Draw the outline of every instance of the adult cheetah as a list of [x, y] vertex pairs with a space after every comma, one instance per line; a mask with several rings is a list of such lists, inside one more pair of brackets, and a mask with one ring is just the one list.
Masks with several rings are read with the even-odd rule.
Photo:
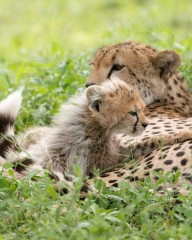
[[[124, 136], [119, 136], [119, 143], [124, 148], [129, 147], [132, 143], [138, 151], [141, 157], [133, 162], [128, 164], [126, 169], [122, 168], [116, 169], [103, 175], [102, 179], [108, 185], [117, 185], [118, 180], [123, 179], [133, 181], [144, 178], [149, 175], [153, 178], [152, 170], [161, 171], [176, 171], [177, 169], [181, 171], [180, 182], [187, 180], [192, 181], [192, 158], [191, 141], [186, 141], [183, 143], [174, 143], [165, 145], [156, 143], [163, 135], [163, 140], [171, 136], [174, 138], [174, 134], [181, 134], [185, 135], [192, 127], [192, 95], [187, 83], [177, 70], [181, 62], [181, 58], [175, 51], [167, 50], [160, 52], [150, 46], [144, 44], [133, 42], [125, 43], [104, 47], [98, 50], [91, 63], [93, 67], [90, 77], [87, 82], [86, 87], [95, 84], [99, 84], [106, 79], [113, 79], [114, 76], [124, 80], [127, 84], [132, 85], [135, 90], [138, 91], [146, 104], [145, 113], [149, 120], [149, 125], [144, 133], [136, 138], [132, 138]], [[151, 139], [151, 145], [145, 143]], [[147, 154], [146, 153], [151, 147], [151, 152]], [[154, 150], [154, 144], [158, 147]]]

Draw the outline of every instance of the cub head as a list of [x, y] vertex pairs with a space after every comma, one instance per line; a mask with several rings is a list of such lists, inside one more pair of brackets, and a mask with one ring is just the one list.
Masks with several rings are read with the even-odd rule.
[[104, 47], [98, 50], [93, 59], [91, 63], [93, 67], [90, 77], [88, 80], [86, 85], [87, 87], [93, 84], [100, 84], [102, 82], [115, 76], [119, 78], [127, 83], [132, 86], [135, 90], [139, 92], [142, 98], [147, 105], [156, 100], [161, 100], [163, 97], [166, 90], [166, 83], [171, 76], [175, 73], [181, 62], [181, 58], [176, 52], [172, 50], [168, 50], [159, 52], [150, 46], [138, 43], [132, 42], [129, 42], [121, 44]]
[[100, 86], [96, 85], [90, 86], [86, 91], [87, 104], [92, 116], [95, 120], [100, 126], [108, 131], [115, 133], [122, 133], [134, 136], [141, 134], [148, 125], [147, 120], [144, 114], [144, 103], [136, 92], [128, 85], [124, 82], [115, 77], [111, 80], [108, 80], [102, 83]]

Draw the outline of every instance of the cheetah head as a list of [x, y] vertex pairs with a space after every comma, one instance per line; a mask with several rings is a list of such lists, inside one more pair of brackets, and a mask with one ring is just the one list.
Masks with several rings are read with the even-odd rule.
[[129, 42], [121, 44], [104, 47], [98, 50], [93, 59], [91, 63], [93, 67], [90, 77], [87, 82], [86, 86], [89, 86], [93, 84], [99, 84], [102, 82], [115, 76], [119, 78], [132, 86], [136, 90], [139, 92], [142, 98], [147, 105], [154, 101], [162, 99], [166, 90], [166, 81], [175, 73], [181, 62], [181, 58], [176, 52], [172, 50], [168, 50], [159, 52], [150, 46], [138, 43], [132, 42]]
[[94, 85], [87, 88], [86, 95], [88, 107], [91, 112], [91, 116], [95, 119], [100, 126], [110, 132], [115, 133], [123, 133], [128, 135], [135, 136], [141, 134], [147, 126], [147, 120], [144, 114], [144, 104], [142, 100], [138, 94], [127, 84], [115, 77], [111, 80], [106, 81], [99, 85]]

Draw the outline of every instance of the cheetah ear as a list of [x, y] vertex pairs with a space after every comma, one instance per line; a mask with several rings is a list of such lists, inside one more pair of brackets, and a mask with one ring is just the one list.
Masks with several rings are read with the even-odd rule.
[[152, 62], [155, 67], [156, 68], [160, 70], [160, 77], [166, 80], [171, 77], [171, 76], [177, 69], [180, 66], [181, 62], [181, 58], [179, 54], [172, 50], [164, 50], [166, 51], [159, 52], [156, 56], [151, 59]]
[[101, 87], [97, 85], [93, 85], [95, 86], [91, 86], [87, 88], [86, 93], [86, 97], [88, 102], [88, 106], [91, 111], [95, 111], [99, 112], [102, 104], [102, 100], [104, 95]]

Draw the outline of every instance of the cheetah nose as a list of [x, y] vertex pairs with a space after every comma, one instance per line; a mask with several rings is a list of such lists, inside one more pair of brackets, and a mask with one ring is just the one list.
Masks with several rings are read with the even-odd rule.
[[84, 86], [87, 88], [93, 85], [97, 85], [94, 83], [88, 83]]
[[148, 123], [142, 123], [143, 128], [146, 128], [148, 125]]

